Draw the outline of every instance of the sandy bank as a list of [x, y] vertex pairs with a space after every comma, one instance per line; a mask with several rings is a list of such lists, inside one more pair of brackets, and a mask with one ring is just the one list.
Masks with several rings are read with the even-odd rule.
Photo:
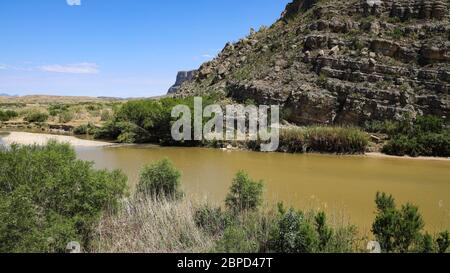
[[436, 157], [421, 157], [397, 156], [393, 156], [375, 152], [373, 153], [366, 153], [365, 155], [366, 157], [377, 158], [391, 158], [395, 159], [412, 160], [420, 160], [439, 161], [449, 161], [450, 163], [450, 158]]
[[51, 140], [55, 140], [59, 142], [68, 143], [76, 147], [101, 147], [113, 145], [110, 143], [97, 141], [85, 140], [81, 139], [71, 136], [51, 135], [45, 134], [27, 133], [23, 132], [11, 132], [10, 134], [2, 138], [2, 140], [5, 144], [10, 145], [14, 143], [24, 145], [31, 145], [35, 144], [40, 145], [44, 145]]

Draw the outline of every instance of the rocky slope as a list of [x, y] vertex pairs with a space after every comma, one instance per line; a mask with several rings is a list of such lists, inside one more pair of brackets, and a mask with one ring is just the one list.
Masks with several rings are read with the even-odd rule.
[[269, 28], [261, 28], [258, 32], [253, 31], [245, 38], [234, 44], [228, 43], [217, 58], [202, 65], [190, 81], [185, 82], [176, 92], [177, 97], [212, 92], [222, 92], [238, 102], [252, 101], [259, 104], [282, 104], [284, 119], [299, 124], [363, 124], [369, 120], [398, 119], [406, 115], [413, 116], [427, 114], [441, 116], [450, 121], [449, 89], [450, 85], [450, 32], [449, 13], [450, 1], [427, 0], [295, 0], [286, 9], [279, 20]]

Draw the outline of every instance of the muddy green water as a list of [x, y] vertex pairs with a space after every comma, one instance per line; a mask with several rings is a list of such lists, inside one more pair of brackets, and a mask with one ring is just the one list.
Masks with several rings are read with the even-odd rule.
[[450, 229], [450, 162], [384, 158], [372, 158], [361, 156], [298, 155], [275, 153], [261, 153], [241, 151], [227, 151], [197, 148], [170, 148], [147, 146], [128, 146], [124, 147], [87, 149], [78, 150], [79, 158], [94, 161], [97, 168], [121, 169], [128, 175], [131, 186], [137, 182], [139, 169], [144, 165], [163, 158], [169, 158], [182, 172], [182, 182], [184, 190], [191, 196], [198, 198], [205, 198], [212, 202], [219, 203], [224, 199], [235, 173], [239, 170], [246, 170], [253, 178], [265, 180], [265, 196], [269, 203], [281, 201], [298, 208], [318, 208], [323, 209], [335, 215], [344, 215], [363, 232], [368, 232], [374, 217], [374, 199], [377, 191], [384, 191], [394, 195], [398, 203], [411, 202], [419, 206], [427, 224], [427, 229], [432, 232], [445, 228]]

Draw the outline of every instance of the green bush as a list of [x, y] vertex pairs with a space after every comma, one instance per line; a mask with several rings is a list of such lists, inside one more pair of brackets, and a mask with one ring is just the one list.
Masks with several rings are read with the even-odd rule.
[[196, 225], [200, 227], [207, 232], [212, 235], [222, 234], [227, 227], [231, 225], [232, 221], [230, 218], [230, 215], [222, 211], [221, 207], [216, 208], [205, 205], [196, 210], [194, 216]]
[[433, 253], [434, 249], [433, 242], [433, 237], [428, 233], [427, 233], [423, 235], [420, 235], [418, 241], [418, 247], [416, 251], [420, 253]]
[[228, 194], [225, 201], [226, 205], [228, 209], [234, 212], [240, 212], [252, 210], [257, 210], [262, 203], [263, 185], [263, 181], [255, 181], [250, 178], [246, 172], [239, 171], [233, 181], [232, 185]]
[[53, 104], [48, 107], [48, 111], [50, 115], [54, 117], [57, 116], [63, 112], [68, 112], [70, 107], [68, 105], [62, 104]]
[[112, 119], [112, 115], [110, 111], [108, 110], [105, 110], [101, 111], [101, 121], [108, 121]]
[[317, 213], [313, 212], [305, 213], [291, 209], [286, 211], [280, 203], [279, 208], [279, 216], [269, 235], [268, 248], [268, 252], [283, 253], [347, 253], [354, 252], [359, 242], [357, 228], [351, 225], [347, 225], [337, 226], [333, 228], [328, 225], [326, 214], [322, 212]]
[[408, 138], [410, 137], [403, 135], [399, 135], [401, 136], [397, 136], [390, 140], [387, 144], [383, 146], [382, 151], [384, 153], [390, 155], [404, 156], [408, 155], [413, 157], [421, 155], [424, 148], [417, 143], [417, 139], [413, 138]]
[[48, 114], [42, 112], [36, 111], [29, 111], [31, 112], [27, 113], [24, 119], [26, 121], [32, 123], [39, 123], [46, 122], [48, 119]]
[[172, 164], [168, 159], [163, 159], [152, 164], [144, 167], [141, 172], [139, 182], [137, 188], [137, 193], [159, 198], [161, 197], [174, 198], [176, 199], [182, 197], [182, 192], [180, 189], [180, 180], [181, 174]]
[[435, 251], [440, 252], [444, 252], [449, 248], [448, 231], [441, 232], [434, 243], [432, 236], [427, 233], [423, 234], [424, 223], [421, 215], [417, 207], [410, 204], [403, 205], [400, 209], [397, 208], [393, 197], [384, 193], [377, 193], [376, 199], [377, 211], [377, 215], [372, 227], [372, 231], [378, 241], [379, 241], [383, 251], [388, 253], [393, 252], [405, 253], [410, 252], [415, 252], [430, 253]]
[[94, 130], [94, 138], [99, 139], [110, 140], [114, 140], [123, 143], [143, 143], [150, 142], [150, 133], [144, 129], [130, 122], [121, 122], [111, 121], [106, 123], [103, 127]]
[[438, 133], [436, 134], [442, 133], [443, 129], [445, 128], [445, 124], [443, 119], [438, 117], [432, 116], [421, 116], [419, 117], [418, 117], [414, 124], [414, 126], [415, 130], [419, 133]]
[[392, 139], [383, 147], [382, 152], [389, 155], [394, 155], [403, 156], [407, 155], [415, 157], [418, 156], [427, 156], [450, 157], [450, 130], [445, 131], [447, 132], [441, 133], [428, 133], [422, 132], [416, 136], [412, 136], [400, 135], [396, 136]]
[[74, 113], [69, 111], [64, 111], [60, 113], [58, 117], [59, 123], [67, 123], [73, 120], [74, 118]]
[[270, 250], [279, 253], [313, 253], [318, 251], [320, 242], [319, 236], [315, 231], [313, 225], [308, 222], [302, 212], [298, 212], [292, 209], [287, 212], [282, 212], [275, 229], [271, 233], [269, 244]]
[[380, 129], [378, 130], [380, 131], [388, 133], [391, 138], [389, 142], [383, 147], [382, 152], [391, 155], [403, 156], [407, 155], [415, 157], [418, 156], [427, 156], [450, 157], [450, 129], [445, 127], [445, 123], [443, 119], [432, 116], [423, 116], [418, 118], [413, 122], [408, 119], [395, 123], [395, 127], [388, 129], [390, 130]]
[[74, 128], [73, 133], [76, 135], [91, 135], [95, 133], [97, 128], [94, 125], [90, 123], [86, 124], [84, 124]]
[[325, 250], [330, 243], [333, 236], [333, 230], [328, 226], [327, 225], [327, 221], [326, 214], [323, 212], [319, 212], [315, 217], [315, 227], [318, 234], [319, 240], [319, 249], [323, 251], [324, 250]]
[[45, 146], [19, 146], [13, 145], [9, 148], [0, 148], [0, 252], [64, 252], [66, 244], [71, 241], [77, 241], [81, 243], [84, 249], [88, 249], [92, 238], [94, 225], [98, 220], [103, 210], [117, 208], [119, 198], [123, 197], [126, 187], [126, 178], [120, 171], [98, 171], [93, 168], [93, 163], [77, 160], [75, 152], [69, 145], [51, 142]]
[[18, 113], [14, 111], [10, 110], [5, 110], [7, 111], [0, 110], [0, 122], [3, 122], [8, 121], [14, 118], [18, 117]]
[[404, 253], [410, 251], [413, 244], [418, 243], [417, 240], [421, 236], [421, 232], [424, 227], [424, 223], [422, 217], [419, 212], [418, 208], [410, 204], [407, 204], [398, 209], [396, 207], [394, 198], [384, 193], [377, 193], [375, 202], [377, 205], [377, 215], [372, 226], [372, 231], [376, 238], [380, 243], [384, 252], [400, 252]]
[[[171, 128], [174, 121], [171, 115], [172, 108], [178, 105], [185, 105], [189, 107], [193, 114], [194, 101], [194, 97], [182, 98], [165, 98], [158, 100], [137, 100], [128, 102], [124, 104], [120, 108], [116, 109], [114, 114], [98, 133], [95, 137], [100, 138], [116, 140], [120, 142], [143, 143], [156, 143], [164, 145], [187, 145], [192, 146], [201, 144], [193, 141], [186, 143], [175, 142], [172, 138], [171, 133]], [[216, 102], [217, 96], [211, 96], [203, 97], [203, 105], [205, 106]]]
[[248, 239], [247, 233], [243, 228], [235, 226], [227, 227], [224, 234], [218, 242], [216, 243], [215, 252], [222, 253], [254, 253], [258, 252], [258, 246], [257, 242]]
[[364, 129], [368, 132], [373, 133], [379, 133], [383, 134], [394, 135], [398, 133], [399, 126], [398, 122], [386, 120], [387, 121], [374, 121], [366, 122]]
[[446, 253], [450, 246], [450, 235], [448, 231], [444, 231], [439, 234], [437, 240], [436, 238], [437, 250], [438, 248], [438, 253]]

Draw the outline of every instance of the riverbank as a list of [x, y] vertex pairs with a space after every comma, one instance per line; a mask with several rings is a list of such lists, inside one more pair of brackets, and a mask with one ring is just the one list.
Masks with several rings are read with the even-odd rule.
[[35, 144], [40, 145], [44, 145], [53, 140], [64, 143], [68, 143], [75, 147], [104, 147], [114, 145], [111, 143], [99, 141], [85, 140], [77, 138], [73, 136], [54, 135], [46, 134], [33, 133], [19, 132], [11, 132], [5, 136], [1, 138], [3, 142], [8, 145], [14, 144], [27, 145], [31, 145]]
[[371, 153], [366, 153], [364, 156], [372, 158], [387, 158], [396, 159], [413, 160], [432, 161], [446, 161], [450, 162], [450, 158], [438, 157], [425, 157], [421, 156], [417, 157], [403, 156], [397, 156], [387, 155], [382, 153], [374, 152], [369, 152]]
[[[31, 145], [33, 144], [44, 145], [51, 140], [55, 140], [59, 142], [68, 143], [75, 147], [95, 147], [120, 146], [127, 146], [127, 145], [121, 144], [119, 145], [103, 141], [86, 140], [82, 139], [72, 136], [53, 134], [32, 133], [26, 132], [8, 132], [6, 136], [0, 137], [5, 144], [10, 145], [14, 143], [22, 145]], [[435, 161], [446, 161], [450, 162], [450, 158], [432, 157], [420, 157], [398, 156], [393, 156], [384, 154], [377, 152], [369, 152], [362, 155], [348, 155], [351, 156], [363, 156], [373, 158], [386, 158], [410, 160]], [[249, 149], [242, 149], [230, 147], [228, 148], [222, 148], [222, 150], [230, 151], [237, 150], [247, 150]], [[149, 146], [146, 144], [127, 144], [129, 146], [133, 146], [140, 147]]]

